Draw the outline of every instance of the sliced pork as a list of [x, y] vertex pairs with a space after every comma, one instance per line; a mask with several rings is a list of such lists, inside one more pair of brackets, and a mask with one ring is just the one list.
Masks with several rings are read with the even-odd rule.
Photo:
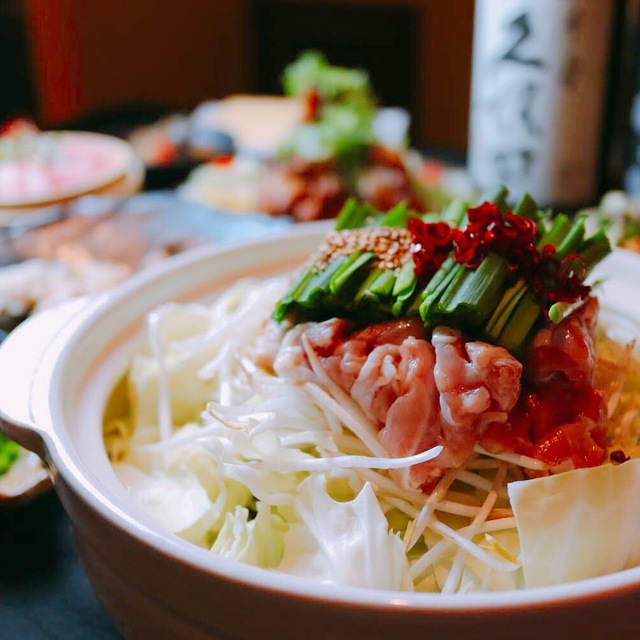
[[503, 348], [480, 342], [466, 342], [459, 331], [443, 327], [438, 327], [433, 332], [432, 341], [436, 354], [436, 365], [434, 373], [440, 396], [440, 404], [442, 415], [446, 422], [454, 426], [464, 426], [486, 412], [490, 412], [493, 419], [506, 418], [506, 412], [514, 406], [520, 394], [521, 384], [522, 364]]
[[376, 324], [357, 331], [349, 321], [337, 319], [297, 326], [286, 334], [274, 360], [275, 372], [296, 383], [315, 379], [309, 363], [309, 348], [330, 379], [348, 393], [379, 431], [379, 440], [391, 457], [408, 456], [442, 444], [443, 452], [435, 459], [395, 474], [407, 487], [428, 489], [448, 469], [462, 467], [477, 443], [491, 453], [517, 453], [536, 458], [548, 464], [550, 473], [600, 464], [606, 448], [607, 416], [604, 394], [593, 386], [595, 363], [595, 328], [598, 312], [598, 300], [591, 298], [557, 325], [545, 325], [534, 337], [526, 359], [525, 375], [522, 363], [503, 348], [477, 341], [467, 341], [458, 330], [437, 326], [429, 337], [419, 318]]
[[553, 381], [562, 382], [563, 380], [580, 385], [591, 385], [596, 360], [595, 345], [595, 331], [599, 309], [598, 298], [590, 297], [586, 302], [558, 324], [549, 323], [537, 333], [532, 343], [528, 360], [527, 376], [533, 385]]
[[[435, 356], [432, 346], [425, 340], [409, 336], [399, 344], [383, 344], [375, 347], [368, 355], [351, 389], [351, 396], [378, 427], [380, 442], [392, 457], [406, 456], [424, 451], [442, 442], [438, 401], [439, 397], [433, 375]], [[426, 478], [439, 474], [440, 464], [425, 463], [421, 465], [399, 471], [395, 474], [398, 480], [407, 486], [420, 487]]]
[[526, 379], [519, 403], [509, 416], [507, 425], [490, 425], [480, 442], [485, 449], [492, 452], [515, 452], [534, 457], [548, 464], [551, 472], [594, 466], [602, 462], [607, 444], [607, 418], [605, 394], [593, 385], [596, 360], [595, 331], [599, 308], [597, 298], [589, 298], [582, 306], [556, 325], [550, 324], [539, 330], [532, 342], [527, 359]]
[[[413, 488], [431, 486], [445, 470], [463, 465], [488, 423], [504, 421], [520, 395], [521, 364], [504, 349], [480, 342], [467, 343], [459, 332], [443, 328], [436, 328], [430, 343], [419, 319], [376, 324], [354, 333], [346, 320], [333, 319], [325, 322], [306, 325], [303, 331], [308, 347], [312, 348], [329, 377], [348, 393], [380, 431], [380, 441], [390, 455], [397, 457], [415, 454], [437, 445], [443, 445], [443, 452], [432, 461], [415, 466], [397, 475], [404, 484]], [[310, 366], [303, 356], [302, 332], [288, 342], [276, 357], [274, 368], [279, 374], [299, 383], [309, 378]]]

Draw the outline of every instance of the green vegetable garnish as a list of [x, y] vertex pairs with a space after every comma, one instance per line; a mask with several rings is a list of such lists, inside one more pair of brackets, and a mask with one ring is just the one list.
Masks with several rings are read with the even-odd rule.
[[296, 322], [341, 316], [361, 324], [419, 315], [427, 328], [442, 324], [460, 329], [471, 339], [483, 339], [517, 353], [523, 348], [538, 325], [546, 318], [557, 323], [589, 295], [590, 289], [583, 281], [591, 268], [611, 251], [611, 247], [604, 228], [588, 236], [583, 215], [576, 218], [541, 210], [527, 193], [511, 211], [507, 202], [508, 191], [501, 187], [485, 194], [475, 208], [462, 201], [452, 201], [441, 214], [420, 214], [401, 204], [385, 214], [351, 199], [338, 216], [334, 232], [327, 237], [317, 257], [285, 296], [276, 305], [274, 317], [278, 322], [288, 318]]
[[18, 457], [20, 450], [19, 444], [9, 439], [0, 432], [0, 476], [1, 476], [8, 472]]
[[330, 65], [323, 54], [316, 51], [307, 51], [286, 67], [283, 74], [282, 81], [285, 95], [301, 98], [305, 101], [305, 122], [298, 126], [292, 137], [280, 151], [280, 155], [286, 157], [297, 155], [312, 160], [336, 158], [341, 165], [344, 173], [348, 175], [352, 167], [361, 164], [366, 148], [374, 142], [373, 123], [377, 109], [368, 74], [362, 70]]

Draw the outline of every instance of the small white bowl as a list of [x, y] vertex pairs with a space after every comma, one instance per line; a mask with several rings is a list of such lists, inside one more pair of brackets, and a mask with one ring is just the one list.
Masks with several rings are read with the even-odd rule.
[[48, 157], [0, 158], [0, 225], [7, 225], [17, 220], [28, 221], [55, 216], [57, 209], [78, 198], [88, 195], [105, 195], [122, 197], [134, 194], [141, 188], [145, 173], [144, 165], [128, 142], [114, 136], [92, 132], [74, 131], [39, 132], [38, 136], [47, 142]]
[[[165, 301], [206, 300], [231, 282], [246, 275], [267, 276], [298, 265], [316, 248], [326, 224], [300, 225], [287, 234], [237, 246], [207, 247], [176, 256], [160, 265], [156, 271], [139, 274], [94, 303], [62, 306], [26, 321], [0, 346], [0, 426], [6, 434], [43, 457], [59, 496], [72, 522], [78, 547], [91, 584], [125, 635], [131, 638], [171, 638], [300, 639], [364, 640], [420, 637], [473, 640], [549, 640], [575, 637], [585, 640], [640, 637], [640, 568], [566, 585], [511, 592], [457, 595], [391, 592], [336, 587], [264, 570], [221, 558], [163, 531], [128, 495], [111, 469], [102, 441], [102, 415], [110, 391], [127, 366], [147, 312]], [[635, 323], [640, 323], [640, 308], [630, 308], [630, 300], [638, 300], [639, 258], [618, 250], [599, 267], [597, 276], [607, 277], [602, 296], [603, 305], [612, 313], [623, 313]]]

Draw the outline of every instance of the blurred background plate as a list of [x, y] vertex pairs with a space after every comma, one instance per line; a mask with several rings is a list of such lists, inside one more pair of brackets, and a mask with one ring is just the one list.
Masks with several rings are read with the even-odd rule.
[[143, 184], [144, 167], [130, 144], [118, 137], [85, 131], [39, 131], [29, 123], [23, 124], [18, 122], [12, 126], [28, 130], [16, 135], [5, 135], [0, 140], [0, 224], [6, 225], [18, 219], [40, 220], [49, 213], [52, 207], [70, 202], [87, 195], [125, 196], [135, 194]]
[[[155, 191], [124, 198], [97, 196], [84, 197], [57, 210], [53, 222], [29, 228], [14, 224], [3, 231], [0, 243], [0, 338], [28, 316], [72, 299], [104, 293], [133, 274], [185, 250], [208, 243], [230, 243], [286, 231], [293, 223], [288, 217], [274, 218], [257, 212], [240, 215], [185, 200], [172, 191]], [[0, 506], [21, 503], [47, 490], [50, 485], [47, 473], [35, 455], [22, 451], [18, 460], [6, 474], [0, 477]]]

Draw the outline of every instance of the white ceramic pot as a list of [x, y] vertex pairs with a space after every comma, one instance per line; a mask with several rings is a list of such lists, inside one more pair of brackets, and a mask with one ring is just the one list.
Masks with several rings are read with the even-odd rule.
[[[294, 640], [301, 639], [368, 640], [398, 637], [507, 640], [640, 638], [640, 568], [562, 586], [503, 593], [444, 595], [374, 591], [317, 584], [223, 559], [161, 530], [130, 498], [112, 471], [102, 442], [102, 414], [110, 391], [127, 366], [146, 313], [164, 301], [205, 299], [238, 278], [252, 273], [267, 276], [299, 264], [312, 253], [327, 225], [300, 225], [288, 234], [237, 246], [198, 249], [169, 259], [152, 272], [140, 273], [100, 300], [87, 304], [81, 301], [34, 317], [12, 333], [0, 349], [0, 427], [8, 435], [44, 458], [57, 492], [73, 524], [75, 537], [90, 582], [126, 637], [158, 640], [164, 638], [197, 640], [211, 638]], [[629, 301], [636, 299], [640, 259], [618, 250], [599, 267], [599, 275], [609, 275], [603, 296], [604, 305], [615, 314], [631, 314], [632, 322], [640, 322], [640, 309], [629, 310]]]

